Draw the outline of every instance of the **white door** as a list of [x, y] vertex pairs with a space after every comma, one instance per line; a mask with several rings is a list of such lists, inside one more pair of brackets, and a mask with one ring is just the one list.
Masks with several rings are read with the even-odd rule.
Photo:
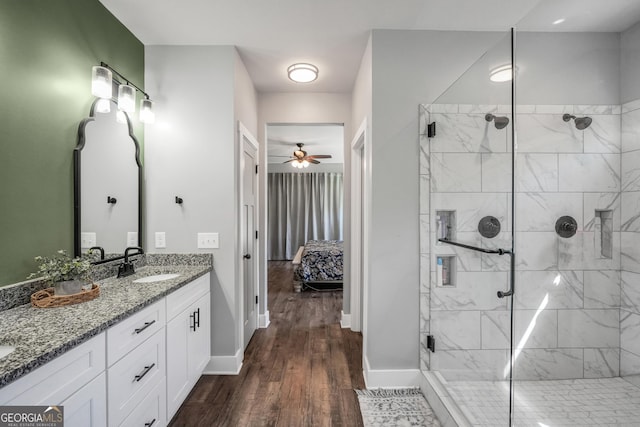
[[257, 148], [247, 136], [241, 130], [242, 146], [242, 182], [241, 225], [242, 262], [243, 292], [244, 347], [245, 349], [257, 327], [257, 309], [258, 305], [257, 288], [257, 246], [256, 241], [257, 235], [256, 227], [257, 221], [256, 217], [257, 213], [256, 207], [257, 193], [257, 171], [256, 166]]

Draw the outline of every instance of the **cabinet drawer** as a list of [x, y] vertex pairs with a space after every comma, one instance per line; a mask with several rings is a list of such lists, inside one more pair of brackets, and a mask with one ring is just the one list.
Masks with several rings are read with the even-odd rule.
[[166, 297], [167, 317], [167, 321], [172, 319], [187, 308], [204, 294], [210, 291], [210, 274], [208, 273], [170, 294]]
[[0, 389], [0, 405], [57, 405], [105, 370], [105, 333], [101, 333], [82, 344], [72, 349], [12, 383]]
[[165, 419], [165, 407], [166, 403], [165, 398], [166, 395], [165, 390], [166, 383], [163, 379], [149, 393], [144, 399], [122, 423], [120, 427], [164, 427], [167, 423]]
[[165, 322], [165, 304], [163, 299], [159, 301], [116, 324], [107, 330], [107, 365], [111, 366], [126, 354], [154, 334], [164, 326]]
[[117, 362], [107, 370], [108, 390], [108, 409], [110, 426], [119, 426], [123, 421], [165, 377], [165, 329], [164, 327]]

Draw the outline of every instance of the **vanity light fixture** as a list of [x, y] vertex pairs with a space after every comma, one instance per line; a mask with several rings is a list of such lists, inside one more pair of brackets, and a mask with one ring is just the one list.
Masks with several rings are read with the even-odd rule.
[[104, 99], [108, 99], [112, 97], [112, 72], [108, 68], [101, 66], [93, 66], [92, 69], [92, 94], [97, 97]]
[[[127, 118], [124, 112], [131, 113], [135, 112], [136, 94], [136, 90], [140, 92], [143, 96], [140, 103], [140, 121], [143, 123], [152, 123], [156, 120], [153, 110], [153, 101], [151, 101], [149, 95], [116, 70], [102, 61], [99, 66], [92, 67], [92, 94], [101, 99], [96, 105], [96, 111], [102, 113], [106, 113], [110, 111], [109, 101], [112, 97], [112, 80], [118, 83], [125, 82], [119, 85], [118, 92], [118, 113], [117, 118], [118, 122], [127, 123]], [[115, 73], [116, 79], [112, 78]]]
[[120, 84], [118, 91], [118, 109], [124, 111], [128, 113], [133, 113], [135, 110], [135, 89], [127, 84]]
[[512, 68], [511, 64], [507, 64], [494, 68], [490, 73], [490, 80], [494, 82], [506, 82], [512, 80]]
[[312, 64], [304, 63], [297, 63], [288, 67], [287, 72], [289, 78], [293, 81], [299, 83], [308, 83], [313, 81], [317, 79], [318, 75], [318, 68]]
[[147, 123], [151, 124], [155, 122], [155, 115], [153, 111], [153, 101], [147, 98], [143, 98], [140, 103], [140, 113], [139, 118], [142, 123]]

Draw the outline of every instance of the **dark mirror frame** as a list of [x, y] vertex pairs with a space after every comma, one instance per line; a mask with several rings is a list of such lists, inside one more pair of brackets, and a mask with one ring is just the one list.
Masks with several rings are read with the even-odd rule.
[[[73, 152], [74, 182], [74, 256], [78, 257], [82, 256], [81, 247], [81, 154], [86, 142], [86, 136], [85, 131], [87, 124], [95, 120], [96, 105], [100, 98], [96, 98], [93, 102], [90, 109], [89, 117], [82, 120], [79, 125], [77, 136], [77, 144]], [[140, 159], [140, 146], [138, 141], [134, 134], [131, 120], [125, 111], [129, 135], [135, 146], [135, 158], [138, 169], [138, 246], [142, 247], [143, 238], [142, 217], [142, 198], [143, 174], [142, 165]], [[94, 261], [93, 264], [99, 264], [124, 258], [124, 252], [123, 255], [115, 257], [102, 259], [99, 261]], [[112, 98], [110, 102], [117, 107], [116, 101]]]

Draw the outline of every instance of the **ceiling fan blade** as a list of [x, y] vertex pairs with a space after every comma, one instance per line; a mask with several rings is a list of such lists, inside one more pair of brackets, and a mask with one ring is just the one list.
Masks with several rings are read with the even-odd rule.
[[297, 159], [293, 158], [295, 159], [290, 159], [282, 163], [288, 163], [293, 161], [297, 161], [299, 159]]
[[309, 161], [309, 163], [317, 164], [321, 163], [319, 161], [314, 159], [308, 158], [307, 157], [307, 161]]
[[312, 156], [307, 156], [307, 159], [328, 159], [333, 157], [330, 155], [310, 155]]

